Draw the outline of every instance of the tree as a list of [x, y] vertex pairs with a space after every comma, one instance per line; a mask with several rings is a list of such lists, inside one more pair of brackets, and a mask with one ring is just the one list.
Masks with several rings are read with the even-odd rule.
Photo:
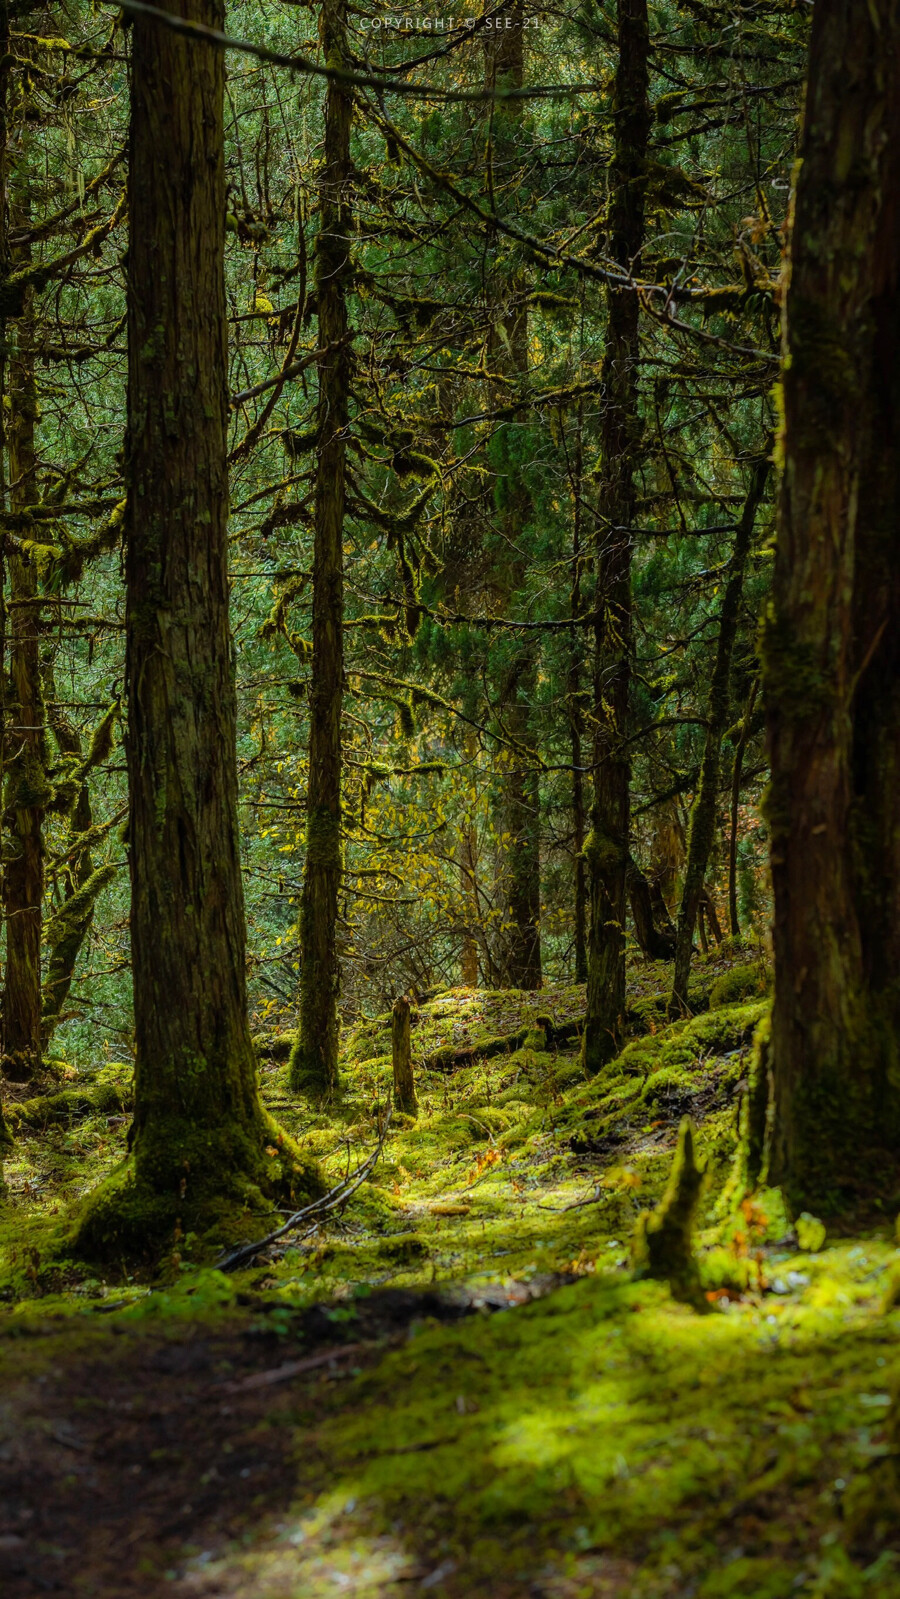
[[[501, 664], [497, 718], [510, 745], [499, 756], [500, 793], [497, 818], [503, 844], [500, 853], [505, 902], [501, 943], [502, 981], [513, 988], [539, 989], [542, 978], [540, 923], [540, 796], [533, 712], [537, 671], [536, 646], [532, 641], [518, 641], [513, 660]], [[500, 429], [492, 452], [498, 468], [497, 503], [503, 552], [494, 558], [492, 576], [503, 615], [525, 584], [524, 533], [531, 506], [517, 446], [526, 420], [522, 412], [510, 424]], [[505, 303], [495, 329], [492, 324], [491, 355], [498, 371], [522, 388], [527, 385], [529, 328], [527, 292], [521, 271], [508, 273], [500, 291]], [[525, 80], [525, 8], [522, 0], [511, 0], [496, 13], [497, 29], [485, 33], [485, 88], [522, 88]], [[521, 101], [490, 104], [486, 159], [489, 194], [496, 205], [495, 182], [505, 182], [515, 165], [516, 141], [522, 137]]]
[[[93, 1198], [81, 1226], [81, 1243], [96, 1249], [131, 1248], [217, 1222], [234, 1206], [256, 1208], [301, 1177], [290, 1147], [260, 1105], [246, 1005], [244, 910], [238, 835], [234, 679], [228, 615], [226, 422], [228, 402], [224, 262], [223, 56], [220, 51], [144, 18], [134, 23], [131, 92], [128, 340], [126, 619], [131, 926], [136, 1044], [133, 1165]], [[217, 0], [191, 0], [188, 18], [221, 29], [224, 14]]]
[[736, 533], [720, 615], [715, 659], [710, 686], [704, 745], [698, 789], [691, 816], [683, 889], [678, 917], [671, 1011], [676, 1014], [686, 1010], [693, 938], [715, 833], [722, 742], [730, 706], [729, 679], [746, 568], [756, 517], [769, 473], [768, 448], [765, 457], [754, 466], [750, 486]]
[[[46, 744], [39, 658], [39, 606], [36, 568], [28, 554], [16, 552], [10, 556], [10, 751], [4, 795], [4, 820], [9, 828], [9, 852], [4, 871], [4, 906], [6, 918], [6, 959], [3, 1004], [3, 1054], [5, 1075], [26, 1082], [41, 1064], [41, 944], [44, 879], [43, 821], [45, 804], [52, 794], [46, 771]], [[38, 396], [35, 365], [36, 332], [34, 290], [27, 286], [15, 327], [15, 343], [9, 359], [9, 417], [7, 439], [11, 510], [26, 516], [39, 499], [35, 430], [38, 417]], [[29, 147], [33, 134], [28, 122], [29, 108], [23, 104], [17, 151], [9, 185], [9, 221], [26, 234], [30, 216], [30, 187], [33, 179]], [[28, 243], [10, 251], [11, 265], [26, 268], [32, 258]], [[23, 100], [28, 96], [27, 81], [22, 80]]]
[[770, 1044], [775, 1104], [769, 1175], [795, 1207], [830, 1207], [883, 1185], [895, 1191], [900, 1129], [900, 852], [896, 803], [900, 756], [900, 560], [896, 534], [900, 494], [900, 5], [886, 0], [861, 7], [848, 0], [818, 0], [814, 10], [799, 172], [796, 187], [783, 323], [783, 457], [773, 598], [765, 632], [764, 681], [771, 766], [769, 813], [774, 900], [775, 993]]
[[[335, 1092], [338, 1085], [338, 1064], [340, 968], [337, 947], [338, 896], [342, 869], [341, 806], [341, 720], [344, 680], [343, 621], [343, 550], [346, 485], [346, 433], [349, 410], [350, 349], [348, 335], [347, 289], [351, 268], [350, 136], [353, 101], [346, 84], [329, 79], [325, 109], [325, 157], [319, 187], [319, 231], [316, 246], [316, 297], [321, 355], [316, 432], [313, 580], [313, 622], [306, 850], [300, 917], [301, 971], [301, 1013], [297, 1044], [290, 1060], [292, 1087], [318, 1097]], [[329, 65], [343, 65], [346, 53], [346, 13], [344, 0], [324, 0], [320, 23], [323, 54]]]
[[[601, 430], [601, 479], [596, 536], [597, 598], [594, 673], [594, 786], [590, 836], [585, 847], [590, 869], [591, 923], [584, 1043], [584, 1066], [593, 1074], [618, 1051], [625, 1008], [625, 924], [630, 822], [630, 763], [627, 740], [632, 637], [631, 563], [635, 497], [634, 474], [639, 437], [637, 382], [639, 302], [632, 286], [609, 286]], [[618, 0], [618, 55], [614, 93], [615, 153], [611, 177], [609, 255], [625, 274], [637, 274], [644, 234], [645, 171], [650, 125], [648, 94], [649, 29], [646, 0]]]

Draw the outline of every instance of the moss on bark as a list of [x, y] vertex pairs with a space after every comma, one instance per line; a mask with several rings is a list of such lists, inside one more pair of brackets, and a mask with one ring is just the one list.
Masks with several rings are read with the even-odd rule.
[[189, 1233], [196, 1234], [205, 1255], [242, 1238], [280, 1205], [295, 1209], [324, 1190], [317, 1166], [261, 1107], [249, 1125], [226, 1120], [220, 1126], [200, 1125], [187, 1132], [181, 1116], [158, 1117], [141, 1133], [139, 1146], [87, 1200], [74, 1220], [70, 1243], [77, 1254], [99, 1260], [156, 1259], [169, 1248], [175, 1251]]
[[636, 1274], [662, 1279], [669, 1283], [674, 1296], [692, 1302], [701, 1302], [699, 1272], [693, 1249], [693, 1228], [706, 1168], [697, 1164], [695, 1155], [693, 1126], [687, 1115], [681, 1122], [672, 1170], [663, 1199], [654, 1210], [644, 1212], [638, 1221], [633, 1246], [633, 1257]]

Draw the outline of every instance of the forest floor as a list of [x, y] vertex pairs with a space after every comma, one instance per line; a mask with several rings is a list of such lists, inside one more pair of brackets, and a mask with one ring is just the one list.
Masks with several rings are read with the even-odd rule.
[[[178, 1240], [164, 1272], [151, 1282], [61, 1264], [49, 1243], [69, 1207], [121, 1158], [128, 1118], [126, 1069], [60, 1078], [53, 1103], [7, 1105], [18, 1139], [9, 1159], [0, 1260], [0, 1590], [6, 1599], [51, 1593], [101, 1599], [164, 1594], [193, 1599], [318, 1599], [333, 1595], [588, 1599], [789, 1599], [897, 1599], [900, 1593], [900, 1430], [891, 1401], [900, 1380], [898, 1253], [892, 1216], [851, 1236], [833, 1236], [811, 1217], [790, 1228], [773, 1192], [735, 1208], [728, 1194], [752, 1035], [764, 1008], [765, 968], [751, 953], [723, 951], [696, 966], [694, 1020], [665, 1023], [665, 967], [637, 966], [630, 988], [632, 1041], [600, 1080], [584, 1082], [575, 1033], [584, 991], [552, 987], [537, 995], [451, 991], [418, 1008], [412, 1035], [420, 1104], [418, 1120], [395, 1118], [377, 1169], [342, 1215], [230, 1277], [192, 1260], [193, 1239]], [[674, 1301], [665, 1285], [633, 1279], [628, 1250], [638, 1212], [661, 1195], [683, 1113], [691, 1112], [709, 1171], [698, 1237], [706, 1313]], [[263, 1097], [335, 1180], [373, 1149], [390, 1073], [385, 1017], [347, 1033], [342, 1105], [313, 1119], [288, 1098], [283, 1064], [262, 1062]]]

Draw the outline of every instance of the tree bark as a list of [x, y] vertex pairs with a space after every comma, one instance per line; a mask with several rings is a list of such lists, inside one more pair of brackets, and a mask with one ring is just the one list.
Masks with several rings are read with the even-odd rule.
[[410, 1005], [407, 996], [401, 995], [395, 1000], [392, 1010], [392, 1060], [394, 1101], [398, 1109], [409, 1115], [415, 1116], [418, 1111], [411, 1057], [410, 1020]]
[[715, 833], [722, 745], [730, 706], [729, 679], [747, 559], [749, 554], [757, 512], [766, 487], [770, 466], [768, 445], [765, 456], [755, 466], [736, 534], [720, 616], [716, 654], [710, 687], [699, 786], [690, 821], [685, 874], [677, 924], [674, 977], [670, 1008], [675, 1015], [688, 1011], [688, 992], [693, 936]]
[[[341, 807], [341, 722], [344, 674], [343, 643], [343, 536], [346, 478], [346, 438], [349, 409], [350, 358], [347, 301], [352, 223], [350, 141], [353, 100], [348, 86], [329, 79], [325, 107], [325, 155], [319, 190], [319, 230], [316, 248], [316, 291], [320, 347], [326, 351], [320, 362], [317, 422], [309, 769], [306, 852], [300, 912], [301, 971], [300, 1020], [297, 1044], [291, 1058], [290, 1077], [293, 1088], [314, 1098], [327, 1097], [338, 1090], [338, 1070], [340, 970], [337, 947], [338, 896], [342, 870]], [[323, 0], [319, 28], [324, 58], [331, 66], [344, 63], [346, 52], [346, 0]]]
[[[540, 923], [540, 786], [532, 712], [537, 680], [536, 651], [531, 642], [523, 642], [501, 679], [498, 711], [503, 731], [517, 746], [503, 751], [500, 762], [501, 793], [498, 814], [502, 839], [502, 881], [505, 897], [500, 966], [505, 985], [525, 990], [540, 989], [542, 978]], [[495, 571], [495, 586], [504, 609], [524, 584], [527, 568], [522, 552], [522, 540], [532, 503], [513, 442], [526, 420], [524, 413], [499, 431], [495, 447], [503, 454], [500, 467], [501, 513], [507, 548], [515, 552], [511, 561]], [[509, 0], [496, 17], [497, 27], [485, 33], [485, 87], [521, 88], [525, 80], [524, 0]], [[515, 275], [509, 288], [513, 301], [501, 315], [503, 333], [493, 353], [499, 367], [524, 385], [528, 374], [528, 314], [523, 285]], [[514, 149], [521, 122], [519, 102], [500, 102], [490, 110], [486, 164], [490, 191], [497, 161], [504, 165]]]
[[764, 641], [764, 687], [772, 777], [768, 807], [775, 906], [775, 992], [770, 1043], [775, 1101], [769, 1172], [793, 1208], [833, 1209], [863, 1192], [895, 1191], [900, 1138], [900, 858], [897, 795], [900, 776], [900, 561], [896, 539], [900, 511], [900, 6], [896, 0], [816, 0], [783, 320], [784, 468], [781, 482], [773, 598]]
[[[77, 962], [92, 925], [96, 903], [103, 888], [113, 881], [118, 867], [110, 863], [95, 869], [89, 842], [93, 821], [88, 772], [107, 758], [113, 741], [113, 730], [118, 708], [116, 704], [110, 707], [91, 737], [87, 759], [83, 755], [80, 735], [58, 707], [50, 709], [48, 721], [60, 754], [74, 758], [82, 775], [68, 817], [67, 855], [62, 868], [63, 898], [45, 926], [46, 969], [42, 987], [42, 1045], [45, 1052], [59, 1021], [70, 991]], [[51, 704], [57, 698], [52, 661], [43, 670], [43, 686]]]
[[753, 681], [748, 696], [735, 749], [732, 777], [729, 846], [729, 870], [728, 883], [730, 932], [733, 938], [739, 937], [741, 932], [738, 908], [737, 881], [737, 855], [739, 808], [744, 756], [751, 732], [753, 714], [759, 689], [758, 675]]
[[477, 988], [479, 975], [478, 945], [475, 930], [479, 922], [479, 913], [477, 893], [477, 836], [474, 822], [464, 818], [458, 845], [458, 854], [461, 898], [464, 910], [464, 930], [461, 957], [461, 980], [464, 987]]
[[[584, 852], [586, 828], [583, 758], [584, 712], [581, 697], [581, 637], [574, 634], [571, 647], [568, 684], [569, 713], [571, 736], [573, 849], [574, 857], [574, 923], [575, 983], [587, 981], [587, 870]], [[573, 560], [570, 612], [573, 623], [581, 613], [582, 531], [583, 457], [583, 407], [578, 405], [576, 421], [577, 432], [573, 479]]]
[[[224, 283], [225, 176], [223, 134], [223, 52], [138, 17], [134, 22], [131, 91], [127, 437], [126, 658], [131, 926], [136, 1045], [133, 1174], [126, 1171], [95, 1195], [82, 1225], [81, 1244], [93, 1252], [136, 1251], [186, 1230], [227, 1229], [231, 1206], [237, 1218], [298, 1178], [287, 1142], [260, 1105], [246, 1005], [245, 924], [237, 813], [236, 713], [227, 567], [227, 331]], [[223, 27], [223, 7], [215, 0], [190, 0], [178, 10], [203, 25]]]
[[[46, 771], [46, 744], [40, 672], [36, 568], [26, 557], [17, 553], [10, 556], [10, 686], [8, 739], [11, 758], [5, 776], [4, 821], [9, 830], [9, 853], [5, 868], [6, 963], [3, 1002], [3, 1070], [10, 1079], [27, 1082], [41, 1065], [41, 940], [44, 876], [43, 818], [50, 789]], [[26, 289], [9, 364], [9, 418], [7, 440], [11, 509], [24, 512], [39, 499], [35, 434], [39, 411], [35, 369], [35, 317], [33, 289]], [[27, 128], [20, 132], [20, 156], [9, 187], [10, 218], [25, 227], [30, 217]], [[14, 250], [12, 266], [24, 267], [31, 260], [30, 246]]]
[[654, 899], [651, 884], [631, 855], [627, 867], [626, 880], [636, 940], [643, 954], [650, 960], [671, 960], [675, 952], [675, 935], [671, 925], [657, 929], [654, 911]]
[[[3, 70], [0, 74], [0, 274], [6, 278], [10, 267], [7, 228], [7, 212], [8, 72]], [[5, 595], [5, 577], [3, 553], [0, 549], [0, 780], [5, 769], [7, 740], [6, 648], [7, 619]], [[7, 372], [7, 324], [5, 316], [0, 316], [0, 508], [7, 509], [6, 482], [6, 423], [3, 401], [6, 394]], [[0, 60], [9, 55], [9, 15], [8, 0], [0, 0]], [[13, 1143], [0, 1105], [0, 1163], [4, 1148]], [[5, 905], [5, 873], [0, 860], [0, 890]], [[0, 1164], [0, 1194], [5, 1186]]]
[[536, 678], [535, 665], [530, 655], [523, 659], [521, 672], [513, 671], [503, 687], [503, 729], [517, 743], [517, 751], [505, 751], [501, 770], [503, 787], [500, 815], [505, 842], [504, 877], [506, 893], [503, 938], [503, 979], [509, 987], [531, 991], [541, 988], [542, 976], [540, 929], [540, 801], [538, 771], [528, 754], [535, 747], [530, 721], [530, 706]]
[[[601, 423], [601, 484], [598, 507], [596, 561], [598, 591], [594, 670], [594, 786], [590, 837], [586, 846], [590, 875], [591, 921], [583, 1057], [586, 1070], [595, 1074], [620, 1048], [625, 1009], [625, 919], [630, 820], [630, 766], [627, 743], [632, 629], [631, 570], [635, 459], [639, 443], [637, 364], [639, 349], [639, 308], [637, 296], [630, 288], [610, 287], [607, 293], [608, 318], [603, 366], [603, 411]], [[610, 256], [627, 272], [638, 274], [644, 234], [644, 175], [650, 127], [648, 92], [649, 30], [646, 0], [617, 0], [618, 57], [614, 93], [615, 152], [611, 169]]]

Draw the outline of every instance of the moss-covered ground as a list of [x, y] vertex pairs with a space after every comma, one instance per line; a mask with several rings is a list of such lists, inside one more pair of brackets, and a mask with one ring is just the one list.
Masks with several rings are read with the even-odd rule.
[[[632, 1040], [602, 1077], [586, 1082], [577, 1059], [581, 990], [548, 988], [538, 995], [448, 992], [418, 1007], [412, 1032], [420, 1115], [394, 1119], [378, 1168], [341, 1215], [286, 1240], [231, 1277], [200, 1259], [198, 1240], [176, 1237], [161, 1270], [96, 1272], [67, 1257], [59, 1241], [72, 1205], [122, 1157], [128, 1120], [126, 1069], [75, 1080], [58, 1066], [51, 1107], [7, 1105], [17, 1140], [5, 1163], [1, 1292], [0, 1588], [13, 1599], [49, 1590], [77, 1595], [172, 1594], [297, 1599], [340, 1594], [688, 1599], [900, 1596], [900, 1431], [890, 1405], [900, 1379], [894, 1214], [854, 1234], [829, 1233], [812, 1217], [790, 1225], [774, 1192], [741, 1203], [734, 1158], [753, 1033], [765, 1006], [766, 968], [744, 950], [698, 963], [694, 993], [707, 1010], [670, 1026], [665, 1021], [666, 967], [640, 966], [630, 989]], [[390, 1077], [388, 1018], [347, 1032], [342, 1102], [313, 1116], [289, 1096], [284, 1060], [261, 1060], [263, 1098], [335, 1182], [376, 1144]], [[702, 1311], [631, 1273], [630, 1244], [639, 1212], [660, 1199], [686, 1112], [708, 1169], [697, 1228]]]

